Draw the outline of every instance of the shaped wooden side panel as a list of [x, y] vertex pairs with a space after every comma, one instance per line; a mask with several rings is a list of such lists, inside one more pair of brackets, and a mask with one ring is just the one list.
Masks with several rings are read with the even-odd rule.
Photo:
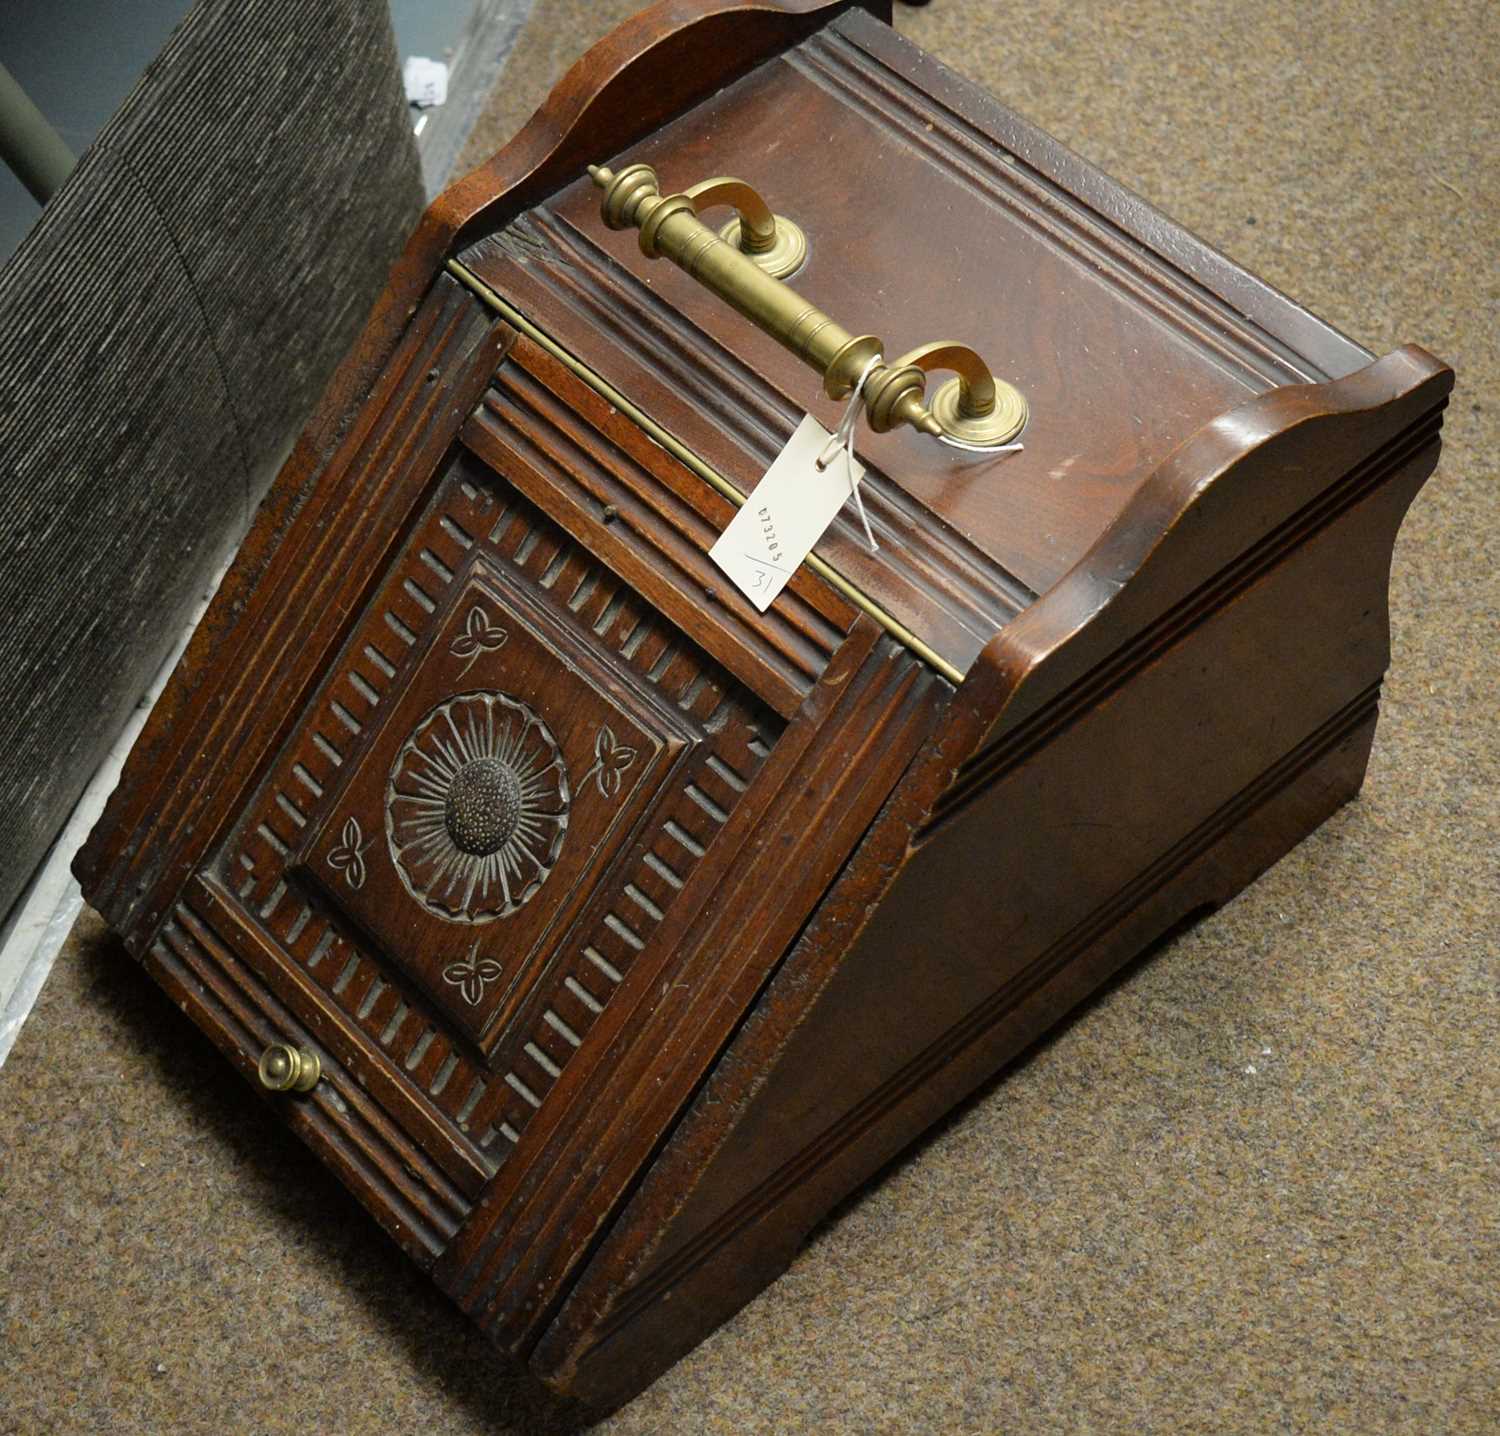
[[1388, 650], [1386, 595], [1391, 549], [1404, 512], [1436, 463], [1438, 426], [1452, 374], [1420, 350], [1405, 350], [1336, 383], [1277, 391], [1209, 425], [1158, 471], [1080, 565], [997, 638], [955, 700], [952, 726], [917, 759], [531, 1357], [544, 1380], [605, 1406], [628, 1398], [774, 1278], [826, 1211], [1125, 963], [1183, 920], [1226, 901], [1357, 792], [1365, 769]]
[[[994, 642], [960, 699], [988, 729], [976, 752], [965, 760], [957, 791], [945, 795], [941, 812], [951, 812], [992, 771], [1029, 720], [1058, 701], [1088, 701], [1078, 682], [1118, 682], [1123, 665], [1138, 664], [1330, 525], [1423, 453], [1434, 467], [1442, 413], [1454, 378], [1450, 369], [1418, 346], [1407, 346], [1338, 381], [1277, 389], [1216, 418], [1191, 437], [1156, 471], [1078, 565]], [[1384, 592], [1390, 545], [1383, 552], [1348, 553], [1344, 566], [1380, 587], [1379, 604], [1353, 616], [1383, 670], [1389, 652]]]

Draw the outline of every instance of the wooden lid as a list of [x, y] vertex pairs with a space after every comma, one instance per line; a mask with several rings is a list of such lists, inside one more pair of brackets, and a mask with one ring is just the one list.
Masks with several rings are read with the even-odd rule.
[[[997, 629], [1072, 569], [1155, 468], [1208, 421], [1271, 388], [1332, 378], [1364, 365], [1369, 355], [1175, 226], [1042, 133], [863, 13], [854, 10], [608, 161], [652, 164], [668, 191], [726, 172], [746, 180], [808, 233], [809, 254], [792, 287], [851, 331], [880, 335], [891, 357], [925, 342], [952, 338], [972, 345], [1030, 404], [1022, 454], [964, 454], [910, 430], [858, 433], [857, 450], [870, 470], [864, 490], [882, 552], [870, 554], [852, 511], [840, 516], [818, 553], [962, 672]], [[598, 191], [584, 174], [460, 256], [465, 266], [742, 490], [750, 490], [806, 411], [833, 426], [842, 407], [822, 397], [818, 375], [670, 263], [643, 257], [634, 232], [609, 232], [600, 219]]]

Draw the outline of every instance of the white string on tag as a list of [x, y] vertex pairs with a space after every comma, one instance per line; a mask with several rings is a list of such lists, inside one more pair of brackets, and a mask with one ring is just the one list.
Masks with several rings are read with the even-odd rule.
[[970, 443], [945, 434], [937, 436], [941, 443], [966, 451], [980, 453], [1000, 453], [1024, 450], [1024, 443], [1010, 443], [998, 445], [986, 445]]
[[816, 468], [821, 472], [829, 466], [838, 452], [843, 451], [850, 488], [871, 552], [878, 552], [878, 544], [874, 538], [859, 490], [859, 476], [855, 472], [853, 448], [853, 435], [861, 409], [862, 390], [870, 373], [883, 362], [882, 355], [876, 354], [868, 361], [856, 383], [849, 402], [836, 430], [815, 461]]

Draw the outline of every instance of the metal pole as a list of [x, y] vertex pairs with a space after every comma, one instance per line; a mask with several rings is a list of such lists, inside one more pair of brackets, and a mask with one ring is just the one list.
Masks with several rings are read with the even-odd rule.
[[0, 63], [0, 157], [39, 202], [44, 204], [73, 168], [74, 158], [67, 146], [4, 65]]

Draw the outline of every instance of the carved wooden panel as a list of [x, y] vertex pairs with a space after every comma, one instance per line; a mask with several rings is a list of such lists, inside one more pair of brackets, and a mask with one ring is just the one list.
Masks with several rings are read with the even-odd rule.
[[[318, 1088], [283, 1114], [320, 1156], [362, 1198], [400, 1244], [419, 1263], [426, 1266], [443, 1250], [470, 1209], [470, 1193], [449, 1168], [451, 1164], [413, 1139], [400, 1120], [355, 1071], [338, 1062], [325, 1062]], [[179, 903], [144, 957], [156, 979], [181, 1002], [191, 1003], [196, 1018], [248, 1077], [253, 1075], [257, 1054], [271, 1041], [304, 1040], [304, 1030], [276, 989], [275, 968], [263, 969], [223, 940], [193, 904]]]
[[200, 919], [252, 960], [260, 953], [294, 1010], [337, 1009], [338, 1020], [321, 1033], [471, 1196], [498, 1166], [590, 1030], [777, 740], [784, 722], [498, 476], [460, 448], [422, 519], [358, 620], [316, 698], [299, 720], [233, 837], [196, 891]]
[[357, 759], [348, 763], [296, 853], [302, 870], [414, 978], [455, 1026], [483, 1048], [531, 970], [531, 956], [566, 925], [593, 881], [697, 736], [671, 707], [633, 690], [478, 552], [449, 583], [445, 601], [431, 616], [422, 653], [398, 698], [380, 712]]
[[663, 614], [692, 633], [704, 649], [786, 717], [796, 712], [853, 620], [854, 611], [845, 598], [807, 572], [798, 573], [772, 608], [761, 615], [706, 556], [734, 510], [728, 501], [674, 459], [536, 344], [522, 337], [461, 433], [465, 443], [654, 599]]

